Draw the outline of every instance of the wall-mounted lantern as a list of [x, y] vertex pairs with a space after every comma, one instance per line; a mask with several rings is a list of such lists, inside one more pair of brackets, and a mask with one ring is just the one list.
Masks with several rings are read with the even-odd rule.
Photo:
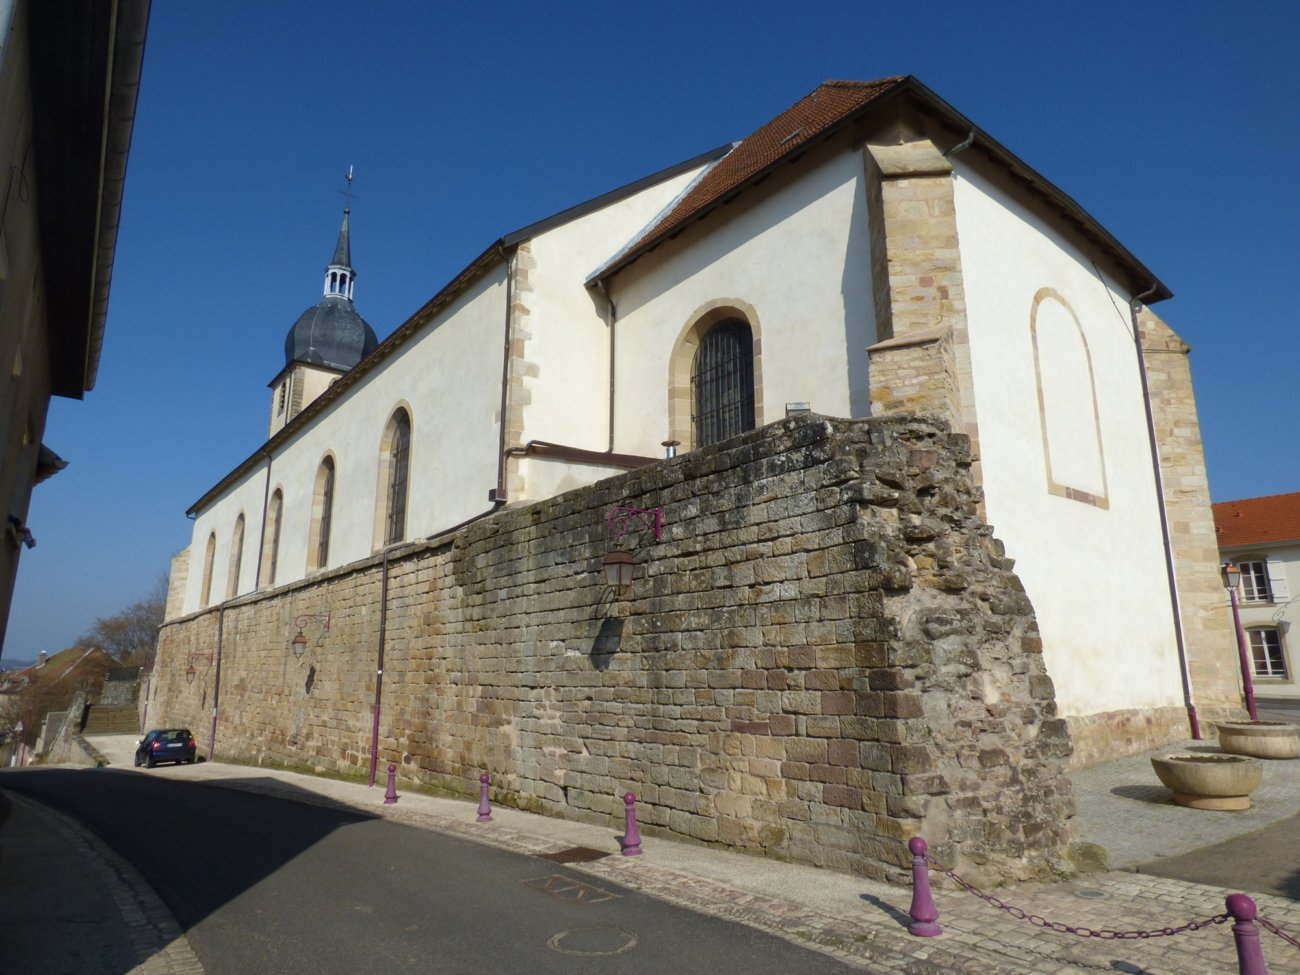
[[185, 677], [187, 684], [193, 684], [196, 677], [196, 670], [191, 661], [187, 667], [185, 673]]
[[[607, 527], [615, 541], [634, 531], [652, 530], [655, 543], [662, 540], [662, 509], [658, 507], [646, 509], [620, 505], [609, 509], [607, 516]], [[615, 546], [602, 558], [602, 569], [606, 585], [619, 590], [632, 584], [638, 562], [631, 553]], [[664, 447], [670, 451], [675, 450], [676, 442], [665, 442]]]
[[606, 584], [611, 587], [618, 588], [626, 587], [632, 583], [637, 562], [630, 553], [620, 550], [612, 550], [601, 560]]
[[321, 626], [321, 634], [317, 645], [323, 645], [324, 635], [330, 630], [331, 614], [325, 614], [303, 614], [297, 617], [294, 622], [297, 632], [290, 642], [290, 648], [295, 658], [301, 658], [307, 646], [307, 639], [304, 633], [304, 627], [311, 623], [315, 623]]

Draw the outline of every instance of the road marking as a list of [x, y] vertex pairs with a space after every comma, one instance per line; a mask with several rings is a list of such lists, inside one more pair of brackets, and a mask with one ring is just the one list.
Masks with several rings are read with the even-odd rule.
[[[615, 928], [576, 928], [558, 933], [548, 940], [547, 945], [553, 950], [567, 955], [587, 957], [616, 955], [628, 952], [639, 944], [639, 937], [633, 932]], [[607, 941], [615, 946], [610, 948], [578, 948], [577, 944], [598, 944], [602, 941]], [[565, 940], [573, 942], [573, 946], [565, 946]]]
[[589, 885], [562, 875], [554, 874], [548, 876], [524, 880], [523, 884], [565, 900], [588, 904], [600, 903], [621, 896], [597, 887]]

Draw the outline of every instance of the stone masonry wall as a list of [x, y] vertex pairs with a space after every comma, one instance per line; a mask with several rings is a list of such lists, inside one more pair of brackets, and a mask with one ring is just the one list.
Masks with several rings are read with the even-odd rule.
[[1158, 444], [1165, 504], [1194, 700], [1205, 736], [1213, 735], [1210, 720], [1243, 717], [1240, 677], [1228, 601], [1218, 571], [1220, 561], [1203, 449], [1188, 359], [1190, 349], [1156, 314], [1145, 308], [1139, 317], [1143, 353]]
[[[903, 876], [906, 838], [921, 832], [939, 853], [988, 881], [1062, 874], [1074, 803], [1062, 772], [1071, 745], [1043, 667], [1033, 610], [989, 529], [977, 519], [967, 438], [915, 416], [840, 422], [812, 415], [785, 420], [736, 439], [475, 523], [444, 545], [423, 543], [224, 606], [217, 753], [227, 759], [295, 765], [360, 776], [368, 769], [383, 578], [388, 579], [378, 762], [398, 764], [400, 778], [474, 794], [480, 770], [491, 773], [495, 801], [560, 816], [619, 823], [622, 791], [635, 791], [644, 828], [880, 878]], [[218, 612], [210, 610], [163, 626], [150, 721], [190, 725], [208, 747]], [[662, 509], [662, 540], [645, 530], [614, 539], [605, 519], [615, 505]], [[604, 586], [600, 560], [617, 543], [635, 554], [640, 576], [623, 591]], [[307, 623], [307, 651], [298, 659], [288, 650], [298, 615], [330, 612], [330, 629]]]

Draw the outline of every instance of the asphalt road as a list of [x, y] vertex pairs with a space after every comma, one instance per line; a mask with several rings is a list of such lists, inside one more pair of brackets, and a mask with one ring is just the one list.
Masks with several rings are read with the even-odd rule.
[[143, 874], [171, 910], [209, 973], [328, 973], [337, 972], [430, 973], [628, 973], [736, 975], [841, 973], [852, 970], [834, 959], [749, 928], [687, 911], [581, 874], [561, 864], [491, 848], [341, 808], [328, 808], [190, 782], [169, 781], [164, 767], [146, 775], [114, 771], [44, 770], [6, 774], [4, 786], [60, 808], [83, 822]]

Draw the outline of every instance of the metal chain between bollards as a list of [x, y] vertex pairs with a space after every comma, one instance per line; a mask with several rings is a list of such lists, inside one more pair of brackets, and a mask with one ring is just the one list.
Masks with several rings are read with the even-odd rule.
[[1025, 920], [1030, 924], [1060, 933], [1105, 940], [1142, 940], [1151, 938], [1173, 936], [1210, 926], [1223, 924], [1233, 918], [1227, 912], [1202, 919], [1190, 921], [1180, 926], [1151, 930], [1120, 931], [1109, 929], [1094, 929], [1086, 927], [1077, 927], [1049, 920], [1038, 915], [1031, 914], [1017, 907], [1010, 905], [970, 884], [951, 870], [943, 867], [933, 857], [925, 855], [927, 862], [963, 889], [1019, 920]]
[[1288, 934], [1273, 922], [1263, 917], [1257, 915], [1255, 920], [1272, 933], [1300, 950], [1300, 941]]

